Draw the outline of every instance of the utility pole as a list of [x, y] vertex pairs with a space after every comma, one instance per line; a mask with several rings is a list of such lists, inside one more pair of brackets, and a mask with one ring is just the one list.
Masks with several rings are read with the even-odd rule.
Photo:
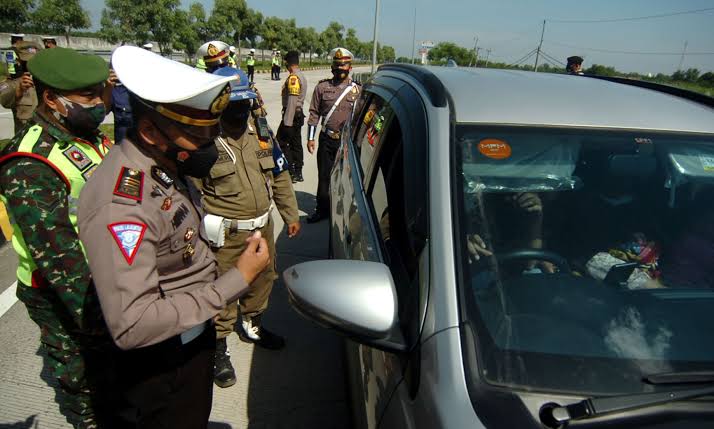
[[[478, 54], [478, 50], [477, 45], [479, 39], [477, 35], [474, 39], [474, 48], [473, 48], [475, 59], [475, 63], [477, 63]], [[473, 66], [472, 65], [471, 61], [469, 64], [469, 67]], [[474, 68], [477, 64], [473, 64]]]
[[679, 65], [677, 70], [682, 70], [682, 68], [685, 56], [686, 50], [687, 49], [688, 41], [685, 41], [683, 51], [680, 60]]
[[486, 49], [487, 54], [485, 64], [485, 68], [488, 68], [488, 63], [491, 50], [490, 48], [488, 49]]
[[411, 63], [414, 64], [415, 60], [415, 52], [416, 38], [415, 33], [416, 35], [416, 18], [417, 10], [415, 5], [414, 11], [413, 30], [413, 39], [412, 48]]
[[539, 45], [537, 49], [536, 58], [534, 68], [534, 72], [537, 72], [538, 67], [538, 63], [541, 50], [543, 41], [545, 28], [546, 20], [543, 20], [542, 32], [540, 41]]
[[380, 5], [380, 0], [376, 0], [375, 15], [373, 38], [372, 68], [371, 71], [373, 75], [375, 72], [377, 60], [377, 56], [378, 24]]

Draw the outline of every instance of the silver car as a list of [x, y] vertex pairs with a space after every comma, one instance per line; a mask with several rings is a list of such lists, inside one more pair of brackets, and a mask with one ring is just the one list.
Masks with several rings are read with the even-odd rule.
[[301, 263], [283, 272], [292, 304], [304, 316], [345, 335], [355, 427], [382, 428], [677, 428], [714, 428], [714, 100], [665, 86], [616, 79], [481, 69], [387, 65], [368, 80], [344, 136], [331, 178], [330, 260]]

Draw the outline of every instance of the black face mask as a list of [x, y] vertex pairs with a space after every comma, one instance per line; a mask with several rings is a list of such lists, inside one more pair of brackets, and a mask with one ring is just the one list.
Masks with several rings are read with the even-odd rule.
[[[218, 151], [214, 141], [198, 148], [200, 149], [191, 151], [184, 149], [170, 142], [166, 155], [169, 159], [173, 160], [176, 164], [179, 174], [196, 178], [202, 178], [207, 176], [218, 158]], [[187, 158], [185, 154], [189, 154]]]
[[252, 105], [250, 101], [243, 101], [239, 102], [231, 102], [221, 115], [226, 120], [232, 125], [236, 127], [241, 127], [246, 125], [248, 118], [250, 114], [251, 105]]
[[337, 81], [342, 81], [346, 79], [348, 75], [348, 71], [343, 70], [338, 68], [332, 68], [332, 72], [334, 79], [339, 80]]

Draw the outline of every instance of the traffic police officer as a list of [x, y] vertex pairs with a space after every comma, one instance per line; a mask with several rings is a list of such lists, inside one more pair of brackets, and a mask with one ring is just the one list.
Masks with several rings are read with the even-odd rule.
[[235, 46], [231, 46], [229, 47], [229, 51], [228, 62], [230, 67], [237, 68], [236, 59], [235, 61], [236, 50]]
[[584, 75], [582, 68], [583, 58], [579, 56], [572, 56], [567, 58], [566, 70], [569, 74], [580, 75]]
[[211, 408], [215, 334], [211, 319], [229, 303], [235, 301], [269, 262], [268, 245], [258, 234], [251, 236], [245, 252], [220, 277], [201, 222], [200, 194], [187, 177], [202, 177], [208, 174], [218, 155], [214, 140], [219, 130], [219, 116], [228, 103], [231, 77], [214, 76], [136, 47], [124, 46], [113, 52], [112, 63], [117, 76], [131, 93], [135, 125], [125, 143], [111, 151], [82, 192], [79, 213], [80, 237], [85, 246], [104, 317], [115, 343], [123, 350], [118, 357], [121, 394], [129, 409], [120, 411], [122, 416], [131, 416], [131, 428], [206, 428]]
[[216, 69], [230, 65], [229, 46], [222, 41], [214, 40], [204, 44], [197, 50], [197, 58], [202, 59], [205, 65], [205, 71], [212, 74]]
[[46, 36], [41, 38], [45, 49], [49, 49], [57, 47], [56, 37], [52, 36]]
[[254, 82], [255, 62], [255, 49], [251, 47], [248, 57], [246, 58], [247, 72], [248, 77], [250, 82]]
[[[246, 239], [257, 230], [267, 240], [271, 260], [275, 261], [275, 248], [273, 234], [272, 210], [275, 206], [288, 228], [288, 238], [294, 237], [300, 230], [298, 207], [291, 181], [288, 174], [281, 174], [281, 166], [276, 164], [272, 139], [270, 134], [250, 117], [253, 101], [258, 96], [249, 87], [246, 73], [225, 66], [214, 73], [223, 76], [238, 76], [238, 80], [232, 82], [230, 103], [221, 118], [221, 133], [217, 140], [218, 160], [206, 177], [202, 179], [203, 202], [206, 210], [206, 228], [218, 262], [220, 273], [230, 269], [246, 247]], [[255, 279], [250, 290], [240, 298], [240, 322], [237, 326], [239, 314], [237, 302], [230, 303], [217, 320], [217, 344], [215, 381], [218, 386], [227, 387], [235, 383], [235, 375], [230, 361], [225, 338], [238, 326], [241, 339], [267, 349], [281, 349], [284, 345], [284, 339], [266, 329], [261, 322], [262, 315], [267, 308], [273, 283], [278, 276], [273, 263]]]
[[293, 183], [303, 181], [302, 171], [303, 165], [303, 151], [301, 139], [301, 132], [305, 117], [303, 110], [303, 105], [307, 90], [307, 80], [299, 66], [299, 52], [290, 50], [285, 57], [287, 68], [290, 74], [283, 85], [282, 92], [282, 110], [283, 116], [278, 131], [278, 139], [289, 163], [290, 173]]
[[15, 66], [17, 59], [17, 55], [14, 50], [16, 44], [23, 41], [25, 35], [21, 33], [10, 34], [10, 42], [11, 46], [4, 51], [4, 58], [6, 65], [8, 75], [12, 78], [16, 78], [16, 71]]
[[14, 124], [14, 133], [20, 132], [25, 125], [31, 118], [38, 104], [37, 96], [31, 76], [27, 69], [27, 62], [41, 49], [38, 45], [32, 42], [21, 41], [16, 44], [13, 49], [16, 54], [17, 60], [15, 64], [16, 78], [12, 79], [8, 79], [0, 84], [0, 103], [3, 107], [12, 109]]
[[112, 390], [106, 380], [98, 380], [113, 373], [110, 361], [106, 359], [111, 345], [93, 288], [90, 273], [77, 232], [77, 203], [83, 186], [109, 149], [111, 142], [97, 131], [104, 116], [101, 85], [109, 75], [106, 62], [98, 56], [80, 54], [70, 49], [56, 48], [41, 51], [27, 62], [40, 98], [40, 103], [27, 127], [13, 139], [0, 155], [0, 187], [3, 201], [13, 221], [13, 246], [18, 255], [17, 296], [26, 306], [30, 317], [40, 328], [41, 347], [49, 358], [50, 370], [59, 383], [58, 401], [62, 412], [70, 423], [79, 428], [96, 428], [100, 424], [105, 396], [97, 390], [105, 386], [108, 392]]
[[307, 147], [310, 154], [315, 152], [315, 134], [318, 123], [322, 117], [322, 127], [319, 137], [319, 145], [317, 153], [318, 173], [318, 186], [316, 198], [317, 202], [316, 211], [307, 219], [308, 223], [318, 222], [329, 216], [329, 188], [330, 172], [335, 160], [340, 141], [342, 127], [352, 112], [352, 108], [360, 93], [360, 86], [351, 80], [349, 76], [353, 54], [345, 48], [335, 48], [329, 53], [333, 59], [331, 70], [333, 75], [331, 79], [321, 80], [314, 89], [310, 106], [310, 113], [308, 123], [308, 140]]
[[280, 80], [281, 55], [279, 50], [275, 49], [274, 50], [272, 57], [272, 68], [271, 66], [272, 74], [271, 79], [274, 80]]

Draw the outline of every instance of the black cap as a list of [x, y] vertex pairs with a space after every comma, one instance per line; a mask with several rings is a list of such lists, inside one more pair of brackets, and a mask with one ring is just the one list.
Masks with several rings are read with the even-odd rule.
[[583, 62], [583, 58], [579, 56], [572, 56], [567, 58], [567, 63], [570, 64], [582, 64]]
[[287, 64], [292, 65], [298, 65], [299, 63], [299, 52], [293, 50], [288, 52], [285, 56], [285, 60]]

